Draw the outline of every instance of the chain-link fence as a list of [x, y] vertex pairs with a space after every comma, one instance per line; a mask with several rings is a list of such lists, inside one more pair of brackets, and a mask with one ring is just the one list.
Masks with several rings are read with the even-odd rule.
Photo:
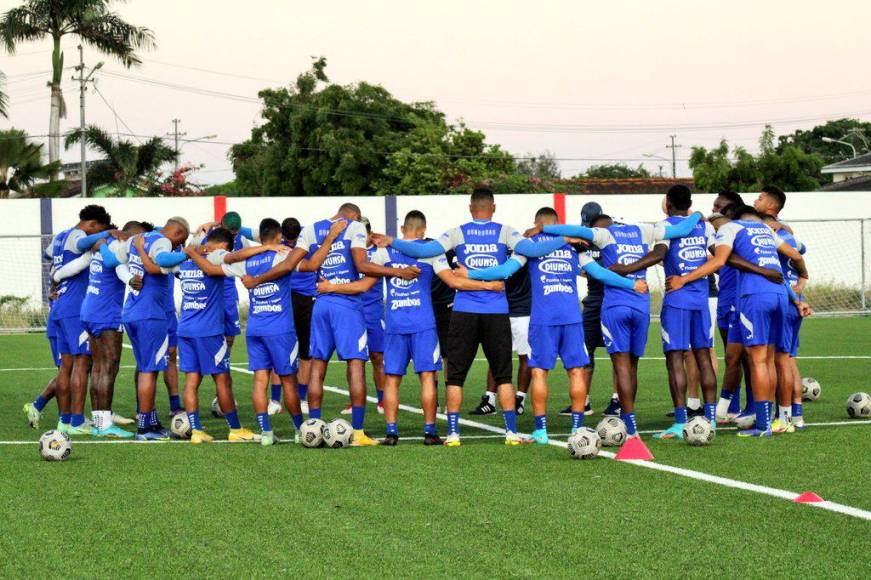
[[[803, 220], [790, 222], [797, 238], [807, 246], [805, 257], [810, 275], [805, 297], [820, 316], [871, 314], [871, 218], [834, 220]], [[49, 262], [42, 258], [43, 251], [51, 241], [51, 236], [0, 236], [0, 332], [15, 332], [38, 331], [45, 329], [49, 291]], [[653, 305], [652, 312], [658, 316], [662, 299], [664, 284], [663, 269], [658, 266], [649, 270], [648, 275]], [[582, 293], [586, 285], [581, 282]]]

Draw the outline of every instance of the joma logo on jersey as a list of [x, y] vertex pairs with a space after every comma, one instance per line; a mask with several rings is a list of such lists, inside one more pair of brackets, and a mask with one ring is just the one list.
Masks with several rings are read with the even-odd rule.
[[181, 270], [178, 275], [182, 279], [188, 279], [195, 278], [200, 279], [204, 277], [204, 272], [203, 272], [197, 268], [195, 269], [189, 269]]
[[637, 244], [617, 244], [617, 252], [621, 254], [630, 253], [639, 254], [639, 255], [644, 253], [643, 245]]
[[693, 245], [700, 246], [706, 246], [706, 238], [703, 236], [689, 236], [691, 237], [679, 238], [679, 247], [685, 247]]
[[497, 259], [494, 256], [482, 254], [473, 254], [468, 256], [464, 260], [464, 264], [467, 268], [474, 269], [484, 269], [489, 267], [498, 265]]
[[679, 250], [678, 255], [681, 260], [689, 262], [694, 262], [704, 260], [707, 254], [703, 248], [699, 247], [686, 247]]
[[465, 244], [465, 249], [468, 253], [472, 254], [483, 253], [493, 253], [498, 251], [497, 244], [493, 243], [489, 244], [471, 243]]
[[324, 261], [321, 267], [323, 269], [328, 269], [337, 268], [342, 266], [346, 264], [345, 258], [343, 254], [335, 253], [330, 253]]
[[550, 274], [566, 274], [571, 273], [573, 269], [571, 264], [567, 261], [563, 259], [549, 258], [539, 262], [538, 269], [541, 271]]
[[252, 291], [252, 293], [255, 298], [266, 298], [278, 293], [279, 289], [278, 285], [274, 283], [266, 283], [255, 287]]

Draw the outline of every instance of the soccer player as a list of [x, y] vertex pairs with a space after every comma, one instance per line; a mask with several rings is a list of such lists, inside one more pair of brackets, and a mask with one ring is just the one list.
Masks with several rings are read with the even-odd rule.
[[[291, 294], [294, 324], [299, 344], [299, 364], [297, 390], [302, 412], [308, 414], [307, 394], [311, 368], [310, 340], [311, 332], [311, 320], [317, 289], [317, 271], [305, 272], [296, 270], [290, 273]], [[289, 217], [282, 222], [282, 231], [283, 243], [291, 248], [295, 248], [302, 229], [299, 221], [295, 218]], [[278, 401], [281, 393], [281, 385], [272, 384], [272, 401]]]
[[[504, 292], [458, 290], [453, 310], [449, 335], [449, 362], [447, 388], [448, 435], [444, 445], [460, 446], [459, 415], [465, 380], [480, 346], [483, 350], [494, 376], [506, 431], [505, 445], [520, 445], [528, 441], [517, 433], [514, 389], [512, 383], [511, 333], [507, 302]], [[537, 244], [525, 239], [512, 227], [491, 221], [496, 209], [493, 194], [489, 189], [478, 188], [472, 193], [469, 208], [473, 220], [445, 233], [436, 241], [421, 243], [394, 239], [388, 236], [373, 233], [373, 238], [380, 247], [390, 246], [412, 258], [435, 257], [453, 248], [460, 264], [471, 270], [480, 269], [505, 263], [511, 250], [529, 256], [543, 255], [562, 245], [553, 240]]]
[[[579, 254], [575, 246], [559, 236], [538, 232], [531, 238], [533, 242], [563, 242], [560, 247], [543, 256], [530, 258], [528, 266], [532, 288], [532, 303], [529, 337], [531, 349], [530, 363], [532, 378], [532, 401], [535, 418], [535, 429], [532, 436], [537, 444], [549, 443], [546, 419], [546, 409], [548, 394], [547, 376], [555, 365], [557, 357], [561, 359], [568, 375], [572, 412], [572, 432], [582, 427], [589, 388], [588, 377], [582, 370], [590, 364], [585, 342], [584, 331], [577, 288], [577, 278], [581, 270], [606, 284], [645, 294], [648, 290], [645, 280], [624, 278], [600, 266], [587, 254]], [[526, 257], [515, 255], [501, 265], [481, 270], [464, 271], [471, 279], [486, 280], [508, 277], [526, 264]], [[558, 214], [553, 208], [543, 207], [535, 215], [535, 228], [558, 224]]]
[[[755, 428], [739, 431], [739, 437], [771, 437], [771, 424], [770, 407], [777, 384], [777, 373], [787, 372], [782, 366], [782, 358], [774, 356], [775, 346], [782, 350], [785, 337], [784, 320], [788, 293], [792, 293], [788, 286], [777, 284], [756, 273], [746, 272], [739, 277], [737, 312], [741, 327], [741, 338], [750, 358], [756, 420]], [[712, 273], [725, 264], [730, 254], [734, 252], [746, 260], [760, 267], [780, 271], [780, 263], [777, 253], [778, 245], [770, 228], [763, 224], [759, 214], [753, 208], [745, 207], [736, 211], [737, 220], [721, 226], [716, 235], [715, 254], [704, 264], [689, 274], [667, 278], [667, 290], [674, 292], [691, 282]], [[793, 302], [803, 315], [810, 314], [807, 305], [793, 298]], [[794, 252], [800, 261], [801, 256]]]
[[[621, 415], [630, 437], [637, 436], [635, 413], [635, 399], [637, 391], [637, 371], [638, 359], [644, 354], [650, 317], [650, 297], [623, 288], [607, 286], [605, 292], [602, 309], [602, 331], [605, 344], [617, 374], [619, 400], [622, 410]], [[589, 228], [578, 225], [549, 225], [544, 227], [545, 233], [581, 238], [592, 242], [602, 251], [602, 266], [610, 268], [613, 264], [629, 265], [643, 258], [656, 242], [686, 236], [702, 218], [701, 213], [695, 213], [671, 226], [661, 223], [654, 226], [647, 224], [614, 224], [606, 228]], [[646, 280], [646, 270], [642, 269], [628, 275], [634, 279]]]
[[[58, 430], [71, 435], [91, 435], [91, 428], [85, 423], [84, 408], [90, 362], [87, 334], [80, 318], [81, 307], [88, 285], [87, 260], [80, 260], [80, 270], [75, 274], [59, 282], [57, 288], [57, 295], [52, 314], [56, 328], [58, 350], [61, 355], [56, 395], [61, 415]], [[112, 219], [103, 207], [89, 204], [79, 212], [79, 223], [73, 228], [68, 229], [55, 236], [53, 244], [53, 268], [57, 270], [79, 258], [93, 246], [97, 240], [109, 235], [108, 228]]]
[[[414, 362], [414, 372], [418, 374], [421, 386], [421, 404], [424, 414], [424, 445], [441, 445], [444, 441], [437, 435], [436, 423], [437, 401], [436, 376], [442, 365], [436, 321], [432, 306], [432, 278], [437, 277], [449, 288], [470, 291], [503, 291], [502, 282], [477, 282], [455, 276], [449, 266], [445, 255], [422, 259], [411, 258], [392, 248], [380, 248], [371, 256], [374, 263], [390, 268], [419, 268], [420, 277], [410, 280], [394, 277], [388, 277], [387, 312], [385, 334], [385, 375], [384, 411], [386, 423], [386, 437], [381, 441], [381, 445], [394, 446], [400, 441], [397, 421], [400, 385], [409, 363]], [[425, 243], [426, 219], [422, 212], [414, 210], [406, 215], [402, 228], [403, 239], [415, 243]], [[322, 294], [333, 292], [361, 292], [381, 280], [368, 277], [352, 284], [333, 284], [325, 280], [317, 286]]]

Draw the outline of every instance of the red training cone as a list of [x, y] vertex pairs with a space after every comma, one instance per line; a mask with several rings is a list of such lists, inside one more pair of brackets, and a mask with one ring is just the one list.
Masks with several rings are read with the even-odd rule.
[[654, 456], [643, 442], [639, 436], [634, 436], [627, 439], [614, 459], [619, 461], [638, 460], [653, 460]]
[[805, 492], [797, 496], [793, 501], [796, 503], [817, 503], [825, 501], [819, 496], [813, 492]]

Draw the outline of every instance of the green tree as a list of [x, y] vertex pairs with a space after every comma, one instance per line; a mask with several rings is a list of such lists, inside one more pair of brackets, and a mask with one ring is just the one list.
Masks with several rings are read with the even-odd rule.
[[52, 41], [52, 78], [49, 84], [51, 95], [49, 133], [49, 159], [54, 162], [60, 158], [60, 119], [66, 117], [66, 107], [61, 88], [61, 83], [64, 66], [64, 54], [61, 48], [62, 38], [67, 35], [77, 35], [81, 42], [115, 58], [127, 68], [140, 64], [140, 60], [134, 52], [138, 49], [147, 49], [154, 46], [154, 37], [149, 29], [129, 24], [108, 8], [112, 0], [27, 0], [20, 6], [7, 11], [0, 18], [0, 35], [9, 54], [14, 54], [19, 42], [35, 41], [50, 37]]
[[96, 126], [87, 126], [84, 132], [77, 130], [66, 136], [65, 143], [67, 148], [84, 140], [89, 147], [101, 154], [102, 159], [88, 168], [87, 177], [90, 186], [113, 185], [120, 196], [129, 188], [143, 195], [155, 194], [154, 176], [161, 164], [176, 161], [178, 152], [164, 144], [160, 137], [154, 137], [141, 144], [135, 144], [128, 140], [114, 139], [106, 132]]
[[616, 179], [639, 178], [644, 178], [652, 176], [643, 165], [639, 164], [637, 168], [633, 168], [621, 163], [613, 163], [615, 164], [592, 165], [585, 172], [578, 175], [578, 178], [601, 179]]
[[[783, 135], [778, 138], [777, 150], [782, 153], [786, 147], [793, 146], [806, 153], [818, 155], [826, 165], [847, 159], [853, 156], [853, 150], [844, 144], [824, 141], [823, 138], [842, 141], [851, 144], [859, 155], [871, 152], [871, 122], [865, 122], [855, 119], [839, 119], [816, 126], [809, 130], [798, 130], [788, 135]], [[821, 183], [829, 183], [832, 179], [832, 175], [822, 175], [818, 178]]]
[[51, 195], [64, 186], [65, 182], [43, 183], [38, 182], [49, 178], [51, 174], [57, 171], [60, 166], [59, 162], [44, 164], [42, 160], [42, 144], [27, 141], [26, 132], [16, 129], [0, 131], [0, 198], [8, 198], [11, 192], [27, 195]]
[[549, 151], [547, 151], [537, 156], [530, 156], [522, 160], [517, 163], [517, 169], [518, 173], [534, 178], [543, 179], [557, 179], [561, 178], [561, 173], [559, 165], [555, 158], [555, 155]]
[[5, 81], [5, 77], [4, 73], [0, 70], [0, 116], [8, 119], [8, 114], [7, 110], [8, 100], [6, 93], [2, 90]]

